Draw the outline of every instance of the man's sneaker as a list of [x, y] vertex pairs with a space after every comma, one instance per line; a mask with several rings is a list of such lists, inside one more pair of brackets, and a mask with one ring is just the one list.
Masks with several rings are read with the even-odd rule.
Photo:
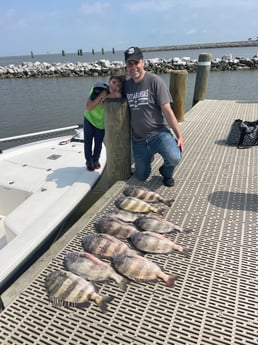
[[94, 165], [92, 161], [87, 161], [86, 164], [87, 170], [90, 171], [94, 171], [95, 170]]
[[163, 180], [163, 184], [167, 187], [173, 187], [175, 183], [174, 184], [174, 180], [171, 176], [171, 178], [165, 178], [164, 176]]
[[163, 176], [163, 184], [167, 187], [173, 187], [175, 183], [173, 178], [171, 176], [170, 178], [164, 177], [162, 170], [162, 165], [159, 169], [160, 174]]
[[100, 161], [94, 161], [93, 164], [95, 169], [100, 169], [101, 167], [100, 163], [98, 162]]

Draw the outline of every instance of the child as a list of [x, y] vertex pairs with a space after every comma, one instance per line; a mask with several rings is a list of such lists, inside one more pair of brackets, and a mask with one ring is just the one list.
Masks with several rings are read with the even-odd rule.
[[[107, 98], [121, 98], [123, 85], [125, 78], [122, 76], [118, 76], [114, 75], [109, 78], [109, 85], [105, 83], [100, 81], [95, 83], [93, 87], [91, 88], [89, 98], [86, 104], [86, 110], [84, 113], [84, 150], [86, 162], [86, 166], [88, 171], [93, 171], [100, 168], [99, 158], [101, 153], [102, 145], [104, 138], [105, 131], [104, 128], [104, 109], [101, 103]], [[94, 150], [92, 146], [94, 140]]]

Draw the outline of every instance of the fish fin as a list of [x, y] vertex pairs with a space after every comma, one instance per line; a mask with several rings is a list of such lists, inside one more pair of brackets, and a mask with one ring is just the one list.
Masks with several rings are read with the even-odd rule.
[[79, 303], [67, 301], [59, 298], [57, 298], [53, 296], [49, 296], [49, 299], [53, 306], [56, 307], [60, 307], [64, 306], [67, 307], [84, 308], [89, 306], [91, 304], [87, 301], [83, 302], [84, 303]]
[[140, 280], [141, 282], [154, 284], [158, 282], [158, 279], [154, 278], [156, 279], [148, 279], [150, 280], [146, 279]]
[[150, 283], [154, 284], [158, 282], [158, 279], [157, 278], [153, 279], [145, 279], [137, 278], [133, 276], [129, 276], [129, 275], [126, 277], [133, 281], [137, 283]]
[[127, 239], [129, 243], [130, 247], [130, 251], [131, 250], [133, 255], [137, 255], [142, 256], [146, 254], [148, 253], [140, 250], [135, 246], [134, 245], [132, 242], [129, 242], [129, 239]]
[[169, 275], [165, 280], [167, 286], [170, 287], [174, 287], [174, 284], [175, 280], [179, 279], [178, 278], [177, 275]]
[[103, 313], [106, 313], [107, 311], [107, 307], [108, 303], [112, 301], [115, 298], [112, 296], [103, 296], [99, 302], [97, 303]]

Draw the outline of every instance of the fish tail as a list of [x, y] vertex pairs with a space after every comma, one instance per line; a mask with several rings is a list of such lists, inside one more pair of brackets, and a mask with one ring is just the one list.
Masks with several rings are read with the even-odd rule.
[[161, 209], [156, 209], [152, 211], [155, 212], [160, 215], [163, 215], [165, 211], [165, 209], [163, 208], [159, 208]]
[[177, 275], [173, 275], [173, 274], [171, 275], [167, 275], [165, 279], [164, 279], [167, 286], [170, 287], [174, 287], [174, 283], [176, 279], [177, 281], [178, 276], [177, 278]]
[[191, 250], [189, 248], [183, 247], [182, 251], [181, 252], [184, 256], [189, 257], [190, 257]]
[[183, 229], [182, 232], [183, 233], [187, 234], [192, 232], [194, 230], [192, 229], [186, 228], [188, 229]]
[[99, 297], [96, 301], [97, 304], [100, 308], [103, 313], [106, 313], [107, 311], [107, 307], [108, 303], [112, 301], [115, 298], [112, 296], [99, 296]]
[[164, 203], [166, 206], [171, 207], [173, 202], [176, 200], [173, 199], [167, 199], [169, 200], [165, 200]]
[[118, 283], [119, 286], [122, 291], [126, 291], [127, 287], [128, 283], [129, 285], [129, 280], [125, 278], [122, 278]]

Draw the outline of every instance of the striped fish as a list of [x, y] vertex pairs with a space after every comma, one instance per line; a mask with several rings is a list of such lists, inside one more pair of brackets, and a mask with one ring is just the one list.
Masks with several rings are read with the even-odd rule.
[[135, 214], [121, 209], [113, 211], [112, 211], [105, 213], [105, 217], [106, 216], [119, 219], [123, 221], [124, 222], [131, 223], [135, 221], [139, 216], [139, 214]]
[[164, 273], [158, 265], [145, 258], [138, 255], [122, 253], [116, 255], [112, 258], [115, 269], [121, 274], [125, 276], [130, 279], [137, 281], [150, 282], [155, 282], [159, 279], [163, 280], [167, 286], [172, 287], [174, 286], [174, 282], [177, 278], [177, 275], [171, 275]]
[[129, 246], [125, 243], [111, 235], [103, 233], [93, 233], [83, 237], [82, 244], [83, 247], [85, 251], [96, 255], [102, 257], [106, 257], [108, 258], [119, 253], [130, 253], [135, 252], [133, 249], [129, 248]]
[[160, 194], [147, 189], [147, 188], [144, 187], [130, 186], [126, 188], [123, 193], [127, 196], [135, 197], [136, 198], [149, 202], [154, 203], [161, 202], [170, 207], [174, 201], [174, 199], [167, 199], [161, 196]]
[[105, 281], [110, 279], [115, 281], [119, 286], [124, 291], [128, 282], [124, 277], [120, 275], [112, 268], [110, 264], [104, 262], [93, 255], [89, 253], [81, 252], [70, 252], [65, 255], [63, 263], [65, 268], [71, 272], [82, 277], [87, 280], [94, 281]]
[[145, 231], [149, 231], [159, 233], [169, 233], [174, 232], [189, 233], [193, 230], [189, 229], [185, 229], [181, 227], [154, 214], [147, 214], [149, 215], [144, 215], [137, 218], [134, 222], [138, 229]]
[[145, 213], [152, 212], [160, 214], [162, 214], [164, 210], [160, 208], [155, 207], [151, 205], [145, 201], [132, 197], [126, 197], [122, 196], [115, 200], [115, 204], [118, 208], [135, 213]]
[[94, 225], [96, 230], [101, 233], [106, 233], [115, 237], [119, 239], [127, 239], [129, 236], [138, 231], [134, 225], [127, 223], [123, 221], [118, 218], [114, 218], [106, 216], [103, 216], [96, 221]]
[[182, 255], [189, 256], [189, 249], [177, 244], [164, 236], [158, 233], [145, 231], [146, 232], [140, 232], [132, 234], [129, 239], [130, 241], [137, 249], [147, 253], [152, 253], [161, 254], [170, 253], [175, 250], [179, 251]]
[[94, 301], [100, 308], [104, 314], [107, 310], [107, 303], [114, 299], [110, 296], [102, 296], [97, 293], [92, 283], [70, 272], [62, 270], [56, 270], [58, 271], [53, 271], [47, 275], [45, 282], [46, 289], [48, 293], [49, 299], [54, 306], [66, 306], [77, 307], [82, 308], [88, 306], [90, 301]]

